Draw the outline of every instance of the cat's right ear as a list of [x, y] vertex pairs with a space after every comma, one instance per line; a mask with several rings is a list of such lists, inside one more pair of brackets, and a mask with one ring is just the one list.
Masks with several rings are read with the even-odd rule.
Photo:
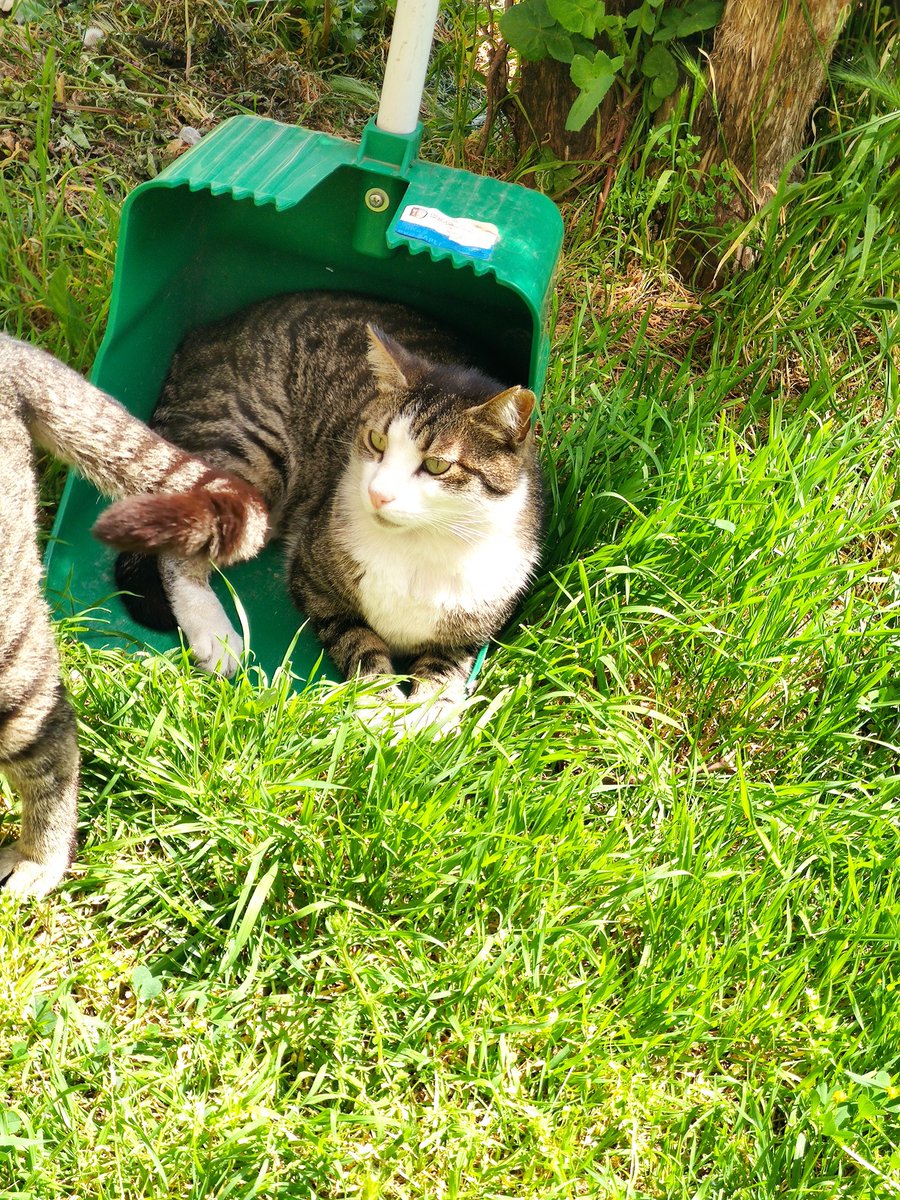
[[380, 390], [390, 392], [409, 387], [413, 366], [413, 358], [402, 346], [376, 326], [368, 322], [367, 327], [369, 346], [367, 357]]

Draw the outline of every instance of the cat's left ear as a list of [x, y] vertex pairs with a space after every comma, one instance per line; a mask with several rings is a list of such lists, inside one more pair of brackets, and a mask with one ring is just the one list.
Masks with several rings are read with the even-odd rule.
[[481, 410], [490, 414], [502, 426], [510, 430], [517, 442], [524, 442], [531, 428], [531, 420], [536, 402], [535, 394], [529, 389], [519, 386], [514, 386], [499, 393], [481, 406]]
[[388, 392], [408, 388], [414, 371], [415, 363], [414, 357], [392, 338], [373, 324], [368, 323], [366, 328], [369, 342], [368, 360], [380, 389]]

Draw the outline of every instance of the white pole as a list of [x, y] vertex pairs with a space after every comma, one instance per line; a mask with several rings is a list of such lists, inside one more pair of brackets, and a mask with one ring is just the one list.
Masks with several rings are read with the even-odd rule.
[[418, 121], [426, 73], [440, 0], [398, 0], [376, 123], [378, 128], [389, 133], [407, 135], [415, 131]]

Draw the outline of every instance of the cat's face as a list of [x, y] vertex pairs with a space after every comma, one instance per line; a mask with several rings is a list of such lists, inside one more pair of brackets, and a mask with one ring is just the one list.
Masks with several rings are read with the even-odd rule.
[[426, 364], [380, 333], [371, 330], [371, 360], [379, 385], [378, 394], [363, 414], [356, 441], [354, 466], [360, 506], [368, 517], [383, 529], [448, 531], [464, 539], [489, 522], [503, 499], [521, 492], [525, 486], [525, 474], [532, 455], [529, 429], [534, 397], [527, 389], [516, 387], [492, 393], [490, 381], [478, 373]]
[[461, 465], [462, 445], [459, 438], [422, 436], [411, 413], [403, 412], [366, 422], [360, 430], [358, 441], [360, 498], [363, 508], [379, 526], [407, 529], [449, 524], [476, 518], [481, 506], [481, 489], [478, 479]]

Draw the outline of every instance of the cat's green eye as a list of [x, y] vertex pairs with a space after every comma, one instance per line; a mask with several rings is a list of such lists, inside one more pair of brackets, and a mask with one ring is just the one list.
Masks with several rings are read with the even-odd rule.
[[435, 476], [441, 475], [448, 471], [451, 465], [450, 461], [435, 457], [426, 457], [423, 461], [423, 465], [427, 472]]
[[378, 453], [383, 453], [386, 448], [388, 439], [384, 433], [373, 429], [367, 430], [366, 439], [368, 444], [371, 449]]

